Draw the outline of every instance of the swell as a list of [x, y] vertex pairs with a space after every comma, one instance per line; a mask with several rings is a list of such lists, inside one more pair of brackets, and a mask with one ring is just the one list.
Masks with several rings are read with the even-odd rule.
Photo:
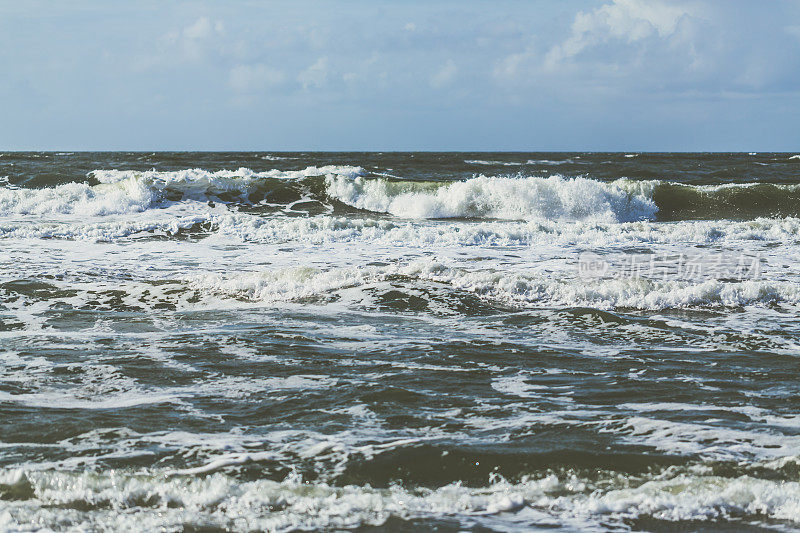
[[418, 181], [376, 176], [357, 166], [326, 166], [293, 171], [275, 170], [256, 172], [246, 168], [213, 172], [197, 169], [164, 172], [103, 170], [91, 171], [84, 183], [71, 183], [37, 189], [0, 187], [0, 216], [55, 215], [102, 216], [140, 212], [187, 200], [238, 205], [238, 209], [249, 211], [298, 211], [311, 214], [367, 212], [384, 214], [407, 219], [461, 219], [617, 223], [631, 222], [727, 219], [748, 220], [764, 217], [800, 217], [800, 185], [757, 183], [695, 186], [660, 180], [628, 180], [602, 181], [586, 177], [538, 176], [478, 176], [458, 181]]
[[792, 217], [800, 214], [800, 186], [763, 183], [753, 183], [738, 185], [702, 186], [692, 186], [660, 181], [653, 191], [653, 199], [658, 208], [658, 219], [668, 221], [699, 219], [715, 219], [726, 218], [743, 220], [761, 217]]

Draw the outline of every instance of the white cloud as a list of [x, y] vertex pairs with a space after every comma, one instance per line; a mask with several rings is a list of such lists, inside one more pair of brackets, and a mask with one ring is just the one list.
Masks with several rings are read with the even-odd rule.
[[236, 65], [230, 70], [229, 77], [229, 83], [232, 89], [240, 93], [254, 93], [269, 87], [277, 85], [285, 80], [285, 76], [283, 72], [264, 64], [259, 63], [251, 65]]
[[493, 70], [494, 77], [499, 80], [512, 79], [517, 76], [525, 63], [530, 60], [536, 58], [535, 51], [528, 49], [523, 52], [511, 54], [500, 60]]
[[193, 24], [183, 29], [182, 31], [184, 38], [192, 40], [208, 38], [212, 33], [212, 26], [210, 20], [206, 17], [201, 17]]
[[328, 63], [327, 58], [320, 57], [317, 61], [299, 74], [297, 78], [298, 82], [302, 85], [303, 89], [307, 90], [311, 87], [322, 87], [326, 83], [328, 76]]
[[573, 22], [570, 35], [564, 42], [551, 48], [545, 58], [545, 64], [550, 67], [554, 67], [563, 60], [570, 59], [595, 46], [613, 41], [625, 43], [634, 43], [650, 37], [667, 38], [676, 33], [679, 23], [682, 18], [691, 14], [691, 10], [687, 4], [669, 3], [658, 0], [614, 0], [614, 2], [602, 6], [590, 12], [578, 12]]
[[[169, 32], [163, 39], [165, 46], [164, 56], [175, 54], [175, 51], [169, 52], [170, 49], [176, 50], [181, 59], [196, 63], [201, 62], [214, 52], [214, 47], [213, 43], [215, 39], [225, 34], [224, 24], [219, 21], [213, 21], [206, 17], [200, 17], [192, 23], [180, 29]], [[155, 64], [159, 61], [151, 60], [145, 62]]]
[[458, 73], [458, 69], [455, 63], [452, 59], [448, 59], [430, 79], [431, 86], [435, 88], [441, 88], [451, 83]]

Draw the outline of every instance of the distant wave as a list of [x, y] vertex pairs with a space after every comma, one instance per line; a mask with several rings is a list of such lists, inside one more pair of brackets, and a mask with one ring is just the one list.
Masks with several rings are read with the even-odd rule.
[[573, 159], [559, 160], [551, 160], [544, 159], [540, 160], [528, 160], [526, 164], [531, 165], [556, 165], [569, 164], [574, 163]]
[[494, 160], [465, 160], [464, 162], [468, 164], [492, 166], [511, 166], [534, 165], [557, 165], [574, 163], [574, 159], [558, 160], [539, 159], [541, 160], [530, 159], [525, 162], [517, 162]]
[[524, 164], [519, 162], [510, 162], [494, 160], [465, 160], [464, 162], [468, 164], [480, 165], [499, 166], [520, 166]]

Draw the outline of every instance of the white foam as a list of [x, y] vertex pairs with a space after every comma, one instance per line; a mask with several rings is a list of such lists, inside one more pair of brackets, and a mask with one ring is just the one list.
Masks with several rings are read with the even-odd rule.
[[172, 389], [176, 395], [187, 395], [207, 397], [216, 396], [240, 399], [255, 395], [263, 395], [278, 391], [327, 389], [336, 385], [337, 380], [327, 376], [315, 375], [302, 375], [298, 374], [286, 377], [266, 377], [262, 378], [250, 377], [218, 376], [213, 381], [185, 389]]
[[790, 282], [751, 280], [728, 282], [713, 280], [698, 282], [685, 281], [653, 280], [642, 278], [594, 279], [536, 276], [450, 267], [436, 261], [420, 260], [404, 266], [335, 268], [328, 270], [308, 267], [290, 268], [229, 276], [214, 274], [187, 278], [193, 287], [250, 301], [269, 302], [329, 297], [331, 293], [349, 287], [359, 287], [383, 280], [392, 275], [400, 275], [448, 284], [455, 289], [466, 291], [505, 304], [526, 307], [562, 305], [567, 306], [585, 306], [603, 309], [632, 308], [651, 310], [702, 307], [733, 307], [779, 303], [800, 304], [800, 285]]
[[[800, 483], [742, 476], [730, 478], [688, 472], [669, 475], [669, 470], [649, 481], [622, 474], [597, 483], [573, 475], [551, 476], [511, 483], [501, 479], [480, 489], [457, 484], [412, 490], [396, 485], [383, 489], [352, 485], [338, 487], [324, 483], [305, 483], [295, 474], [280, 482], [267, 480], [241, 481], [218, 472], [199, 477], [164, 475], [160, 472], [133, 474], [116, 470], [79, 474], [60, 471], [22, 471], [18, 469], [0, 474], [0, 489], [15, 490], [21, 497], [5, 501], [0, 523], [4, 529], [26, 529], [34, 523], [40, 528], [55, 528], [67, 521], [75, 530], [91, 530], [112, 526], [117, 530], [173, 530], [189, 525], [222, 528], [233, 531], [339, 529], [381, 525], [391, 517], [407, 520], [416, 518], [469, 519], [474, 523], [491, 516], [492, 529], [514, 529], [544, 525], [577, 529], [606, 529], [642, 517], [668, 522], [737, 519], [800, 522]], [[245, 455], [226, 458], [230, 466], [248, 461]]]
[[172, 403], [179, 399], [175, 395], [161, 394], [129, 392], [119, 394], [104, 398], [84, 399], [75, 398], [71, 393], [39, 392], [28, 394], [13, 394], [5, 392], [0, 392], [0, 402], [14, 403], [34, 407], [68, 409], [120, 409], [153, 404]]
[[252, 462], [262, 461], [276, 458], [277, 454], [269, 452], [263, 452], [251, 454], [233, 454], [221, 456], [206, 464], [196, 467], [183, 469], [179, 469], [169, 473], [170, 476], [185, 475], [195, 475], [212, 473], [231, 466], [236, 466], [246, 464]]
[[528, 382], [529, 376], [524, 373], [521, 373], [516, 375], [499, 377], [493, 379], [491, 385], [493, 389], [508, 395], [512, 395], [524, 398], [533, 398], [560, 403], [570, 403], [574, 401], [570, 396], [573, 394], [568, 387], [560, 386], [547, 386]]
[[94, 187], [81, 183], [70, 183], [42, 189], [16, 189], [0, 188], [0, 215], [18, 214], [25, 215], [38, 215], [58, 213], [91, 216], [138, 212], [149, 208], [155, 199], [154, 191], [144, 183], [134, 180], [121, 183], [117, 186], [100, 185]]
[[642, 412], [667, 411], [731, 411], [732, 409], [720, 406], [701, 404], [694, 404], [671, 402], [660, 402], [656, 403], [631, 403], [619, 404], [618, 407], [622, 409], [632, 410]]
[[616, 518], [636, 518], [645, 516], [667, 521], [704, 521], [735, 518], [744, 515], [796, 522], [800, 521], [800, 485], [796, 482], [787, 482], [757, 479], [747, 476], [728, 478], [683, 474], [668, 480], [650, 481], [635, 487], [612, 490], [607, 492], [597, 491], [584, 498], [560, 498], [554, 504], [586, 519], [599, 515], [605, 515]]
[[[69, 275], [69, 281], [55, 285], [77, 291], [74, 296], [58, 296], [58, 300], [78, 307], [93, 299], [91, 291], [124, 289], [124, 304], [142, 308], [165, 300], [183, 310], [216, 305], [227, 308], [261, 302], [353, 300], [363, 298], [363, 288], [397, 275], [413, 280], [446, 284], [454, 290], [469, 292], [492, 302], [524, 308], [554, 305], [650, 309], [761, 306], [798, 303], [797, 267], [792, 250], [746, 240], [752, 230], [762, 239], [771, 231], [778, 242], [791, 243], [798, 240], [786, 231], [797, 226], [797, 221], [772, 221], [763, 225], [737, 224], [726, 229], [730, 234], [714, 232], [724, 224], [645, 224], [619, 225], [565, 225], [554, 230], [549, 223], [413, 223], [330, 217], [263, 219], [242, 213], [210, 217], [218, 224], [215, 235], [200, 241], [144, 239], [114, 244], [86, 243], [78, 247], [68, 241], [3, 240], [4, 264], [32, 275]], [[638, 278], [579, 278], [577, 247], [584, 243], [606, 247], [602, 256], [615, 266], [626, 257], [625, 246], [658, 243], [676, 243], [661, 251], [698, 253], [685, 245], [693, 238], [699, 246], [712, 242], [717, 249], [724, 244], [731, 253], [761, 249], [768, 255], [760, 279], [733, 281], [701, 276], [696, 279]], [[12, 305], [25, 324], [50, 304], [22, 299]], [[88, 239], [98, 227], [72, 227]], [[98, 271], [113, 277], [107, 282], [98, 279]], [[188, 217], [183, 227], [203, 219]], [[170, 284], [153, 287], [154, 280]]]
[[114, 241], [140, 235], [174, 235], [183, 230], [190, 229], [202, 224], [212, 224], [214, 219], [212, 212], [193, 214], [159, 212], [145, 219], [127, 219], [119, 218], [89, 223], [79, 220], [61, 220], [57, 222], [44, 222], [23, 220], [9, 223], [0, 223], [0, 238], [15, 239], [69, 239], [99, 241]]
[[655, 218], [657, 208], [650, 197], [643, 193], [647, 183], [638, 186], [641, 190], [633, 190], [633, 182], [604, 183], [586, 178], [564, 178], [560, 176], [540, 177], [494, 177], [480, 176], [464, 181], [445, 183], [394, 182], [386, 180], [330, 174], [326, 177], [327, 191], [330, 196], [356, 208], [410, 218], [492, 218], [512, 220], [533, 220], [623, 222]]
[[437, 263], [416, 263], [417, 275], [422, 278], [447, 283], [456, 288], [511, 304], [585, 306], [603, 309], [626, 308], [651, 309], [666, 309], [714, 306], [727, 307], [784, 302], [795, 304], [800, 302], [800, 285], [788, 282], [749, 280], [738, 282], [723, 282], [715, 279], [702, 282], [652, 280], [640, 278], [602, 279], [598, 280], [533, 277], [497, 272], [471, 271], [449, 268]]
[[768, 460], [800, 455], [800, 437], [788, 435], [772, 431], [758, 430], [750, 431], [715, 425], [708, 423], [695, 423], [677, 422], [653, 418], [635, 416], [626, 419], [619, 429], [614, 423], [608, 423], [608, 428], [600, 431], [610, 431], [624, 435], [626, 440], [640, 444], [644, 444], [665, 452], [686, 455], [699, 455], [707, 459], [726, 460], [741, 460], [742, 458]]
[[528, 222], [506, 221], [463, 222], [439, 221], [423, 224], [410, 221], [350, 217], [322, 216], [303, 218], [266, 218], [237, 214], [223, 214], [212, 219], [220, 234], [237, 237], [245, 241], [269, 243], [297, 242], [318, 244], [340, 242], [367, 242], [384, 245], [423, 246], [518, 246], [551, 245], [559, 247], [581, 245], [600, 247], [648, 244], [736, 244], [751, 241], [791, 243], [800, 239], [800, 218], [760, 219], [743, 222], [719, 221], [689, 221], [674, 223], [641, 222], [620, 224], [612, 223], [576, 222], [566, 224], [550, 221], [534, 221]]
[[234, 276], [227, 276], [212, 274], [191, 277], [187, 280], [196, 288], [252, 301], [283, 301], [321, 297], [333, 291], [352, 286], [360, 286], [372, 280], [385, 277], [386, 273], [374, 268], [348, 268], [325, 271], [311, 267], [300, 267], [269, 271], [246, 273]]
[[516, 375], [497, 378], [493, 379], [491, 384], [492, 388], [500, 392], [526, 398], [542, 397], [542, 391], [548, 388], [544, 386], [528, 383], [525, 378], [525, 375]]

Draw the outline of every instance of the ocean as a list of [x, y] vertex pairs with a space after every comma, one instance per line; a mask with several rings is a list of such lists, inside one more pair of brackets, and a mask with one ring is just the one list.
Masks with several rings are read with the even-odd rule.
[[7, 531], [504, 531], [751, 531], [800, 529], [800, 155], [785, 153], [28, 153], [0, 154], [0, 530]]

